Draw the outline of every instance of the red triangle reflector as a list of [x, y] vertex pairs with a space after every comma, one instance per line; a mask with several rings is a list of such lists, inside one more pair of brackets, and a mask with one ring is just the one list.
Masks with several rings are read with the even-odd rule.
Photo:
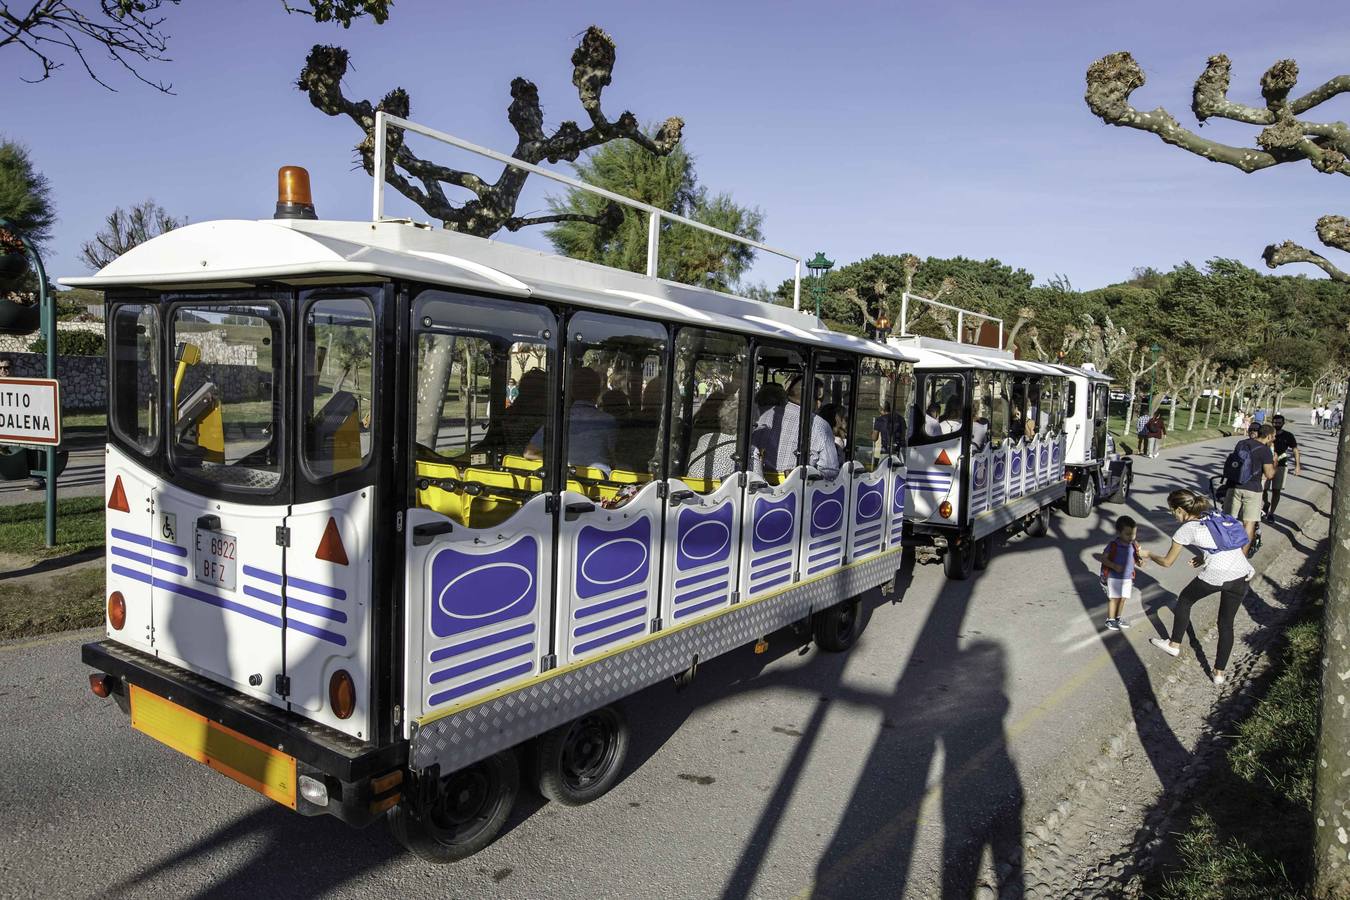
[[318, 559], [345, 566], [350, 564], [334, 518], [330, 517], [315, 555]]
[[129, 513], [129, 505], [120, 476], [115, 477], [114, 484], [107, 503], [107, 508], [118, 511]]
[[944, 449], [939, 452], [938, 458], [936, 458], [935, 465], [941, 465], [952, 466], [953, 464], [945, 449]]

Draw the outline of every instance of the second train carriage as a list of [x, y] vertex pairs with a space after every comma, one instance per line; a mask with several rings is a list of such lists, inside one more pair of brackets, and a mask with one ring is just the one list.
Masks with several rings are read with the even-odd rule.
[[782, 308], [381, 217], [378, 187], [374, 222], [318, 221], [296, 172], [284, 172], [278, 219], [193, 223], [146, 242], [79, 284], [105, 291], [109, 355], [107, 637], [82, 648], [95, 694], [117, 697], [135, 727], [298, 811], [364, 824], [387, 811], [393, 831], [410, 849], [437, 862], [460, 858], [489, 842], [509, 813], [522, 773], [547, 797], [578, 804], [603, 794], [618, 778], [627, 734], [614, 701], [792, 623], [809, 622], [822, 648], [846, 650], [864, 626], [860, 597], [890, 580], [899, 565], [907, 496], [903, 423], [911, 401], [913, 353], [822, 329], [813, 317]]

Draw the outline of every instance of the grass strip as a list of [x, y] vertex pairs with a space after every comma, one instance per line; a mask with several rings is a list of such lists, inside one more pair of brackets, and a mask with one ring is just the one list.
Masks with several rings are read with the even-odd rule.
[[104, 600], [105, 574], [102, 565], [92, 564], [54, 575], [38, 584], [29, 578], [22, 583], [0, 582], [0, 639], [29, 637], [60, 631], [94, 626], [104, 622]]
[[54, 548], [45, 548], [45, 504], [40, 502], [0, 507], [0, 549], [7, 554], [40, 559], [62, 556], [102, 546], [104, 542], [104, 502], [102, 496], [61, 499], [57, 502], [57, 542]]

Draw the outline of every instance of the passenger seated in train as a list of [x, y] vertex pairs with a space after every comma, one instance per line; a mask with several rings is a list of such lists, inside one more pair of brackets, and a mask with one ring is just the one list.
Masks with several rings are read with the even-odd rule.
[[891, 403], [883, 401], [881, 408], [882, 414], [874, 418], [871, 438], [874, 444], [879, 445], [881, 454], [890, 454], [897, 451], [897, 438], [901, 436], [901, 430], [903, 426], [903, 419], [892, 412]]
[[[772, 471], [785, 474], [798, 465], [797, 440], [801, 426], [801, 376], [792, 376], [782, 401], [778, 403], [779, 393], [768, 394], [768, 384], [756, 395], [756, 401], [762, 410], [752, 433], [752, 463], [755, 472]], [[829, 479], [834, 479], [840, 468], [832, 429], [817, 415], [812, 415], [810, 423], [810, 444], [805, 462]], [[823, 394], [823, 384], [817, 384], [817, 394]], [[765, 409], [765, 402], [775, 403]]]
[[[568, 465], [598, 469], [608, 476], [613, 468], [617, 439], [617, 423], [614, 417], [600, 410], [596, 405], [601, 389], [602, 380], [594, 370], [584, 366], [575, 368], [571, 374], [571, 402], [566, 415], [567, 429]], [[541, 427], [530, 439], [523, 455], [530, 460], [541, 460], [544, 435]]]
[[475, 450], [481, 449], [504, 455], [522, 453], [536, 433], [541, 431], [547, 412], [547, 374], [539, 368], [533, 368], [520, 377], [515, 400], [500, 414], [490, 419], [485, 437]]
[[956, 432], [962, 427], [963, 405], [960, 395], [954, 395], [948, 398], [939, 426], [940, 433], [945, 434]]
[[[659, 447], [658, 434], [660, 430], [664, 383], [661, 378], [657, 377], [649, 380], [642, 389], [640, 402], [629, 403], [626, 416], [618, 417], [619, 429], [616, 463], [617, 467], [633, 472], [649, 474], [655, 472], [659, 461]], [[634, 381], [635, 394], [641, 381]], [[601, 411], [609, 411], [602, 402]]]
[[[720, 391], [714, 391], [701, 406], [694, 423], [696, 433], [700, 432], [690, 453], [686, 476], [704, 480], [721, 481], [736, 471], [737, 436], [739, 415], [736, 403], [723, 397]], [[712, 417], [711, 430], [703, 430], [707, 417]]]
[[941, 408], [940, 404], [936, 400], [929, 403], [925, 410], [924, 427], [924, 435], [930, 437], [938, 437], [943, 433], [940, 422]]
[[989, 424], [988, 412], [985, 408], [984, 401], [980, 400], [972, 417], [972, 430], [971, 435], [972, 447], [977, 450], [982, 449], [985, 445], [988, 436]]

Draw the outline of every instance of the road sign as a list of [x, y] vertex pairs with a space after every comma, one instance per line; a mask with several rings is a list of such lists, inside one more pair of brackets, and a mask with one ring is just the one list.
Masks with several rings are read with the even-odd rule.
[[60, 445], [60, 419], [59, 382], [55, 379], [0, 378], [0, 442], [28, 444]]

